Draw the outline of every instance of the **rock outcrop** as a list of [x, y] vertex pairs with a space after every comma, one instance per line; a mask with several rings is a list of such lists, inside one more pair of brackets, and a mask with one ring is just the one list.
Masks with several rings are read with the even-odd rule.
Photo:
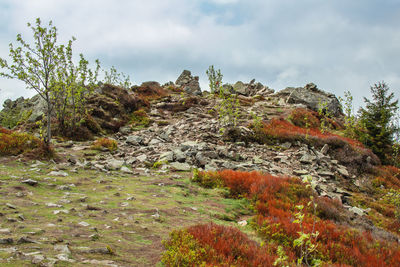
[[175, 83], [178, 87], [183, 87], [184, 91], [190, 94], [197, 95], [201, 95], [202, 93], [199, 83], [199, 77], [197, 76], [192, 76], [190, 71], [186, 70], [184, 70], [178, 78]]
[[312, 110], [317, 111], [322, 105], [326, 105], [326, 109], [328, 113], [334, 116], [339, 116], [342, 112], [340, 104], [338, 100], [334, 94], [328, 93], [317, 88], [316, 84], [310, 83], [303, 87], [289, 87], [277, 93], [277, 96], [286, 98], [286, 102], [290, 104], [303, 104]]

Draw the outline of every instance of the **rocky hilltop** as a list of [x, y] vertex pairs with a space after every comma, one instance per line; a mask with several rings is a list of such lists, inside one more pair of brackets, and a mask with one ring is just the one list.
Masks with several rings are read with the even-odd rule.
[[[236, 127], [228, 124], [222, 134], [218, 108], [223, 99], [200, 89], [198, 79], [185, 69], [176, 81], [161, 85], [157, 82], [146, 82], [128, 89], [106, 84], [100, 85], [88, 101], [90, 119], [82, 124], [82, 140], [58, 138], [52, 143], [58, 156], [49, 162], [41, 160], [31, 161], [23, 155], [3, 157], [0, 172], [0, 248], [1, 262], [21, 263], [30, 262], [43, 266], [50, 266], [62, 262], [100, 266], [154, 266], [160, 260], [163, 249], [160, 241], [167, 238], [170, 231], [201, 222], [212, 221], [241, 227], [256, 240], [248, 223], [254, 212], [243, 208], [241, 200], [226, 200], [219, 189], [205, 189], [189, 181], [193, 170], [207, 171], [230, 170], [266, 173], [279, 177], [298, 177], [311, 176], [316, 194], [336, 201], [341, 208], [339, 218], [330, 218], [337, 223], [372, 233], [373, 238], [397, 243], [399, 236], [381, 223], [388, 218], [383, 210], [367, 204], [374, 196], [372, 181], [374, 170], [379, 167], [379, 159], [369, 151], [335, 135], [321, 134], [319, 139], [307, 131], [303, 138], [280, 137], [278, 127], [268, 136], [261, 135], [256, 127], [257, 122], [264, 126], [291, 121], [294, 128], [296, 114], [303, 111], [316, 117], [330, 114], [330, 132], [339, 133], [343, 125], [341, 108], [337, 97], [320, 89], [312, 83], [296, 88], [287, 88], [278, 92], [254, 80], [247, 83], [240, 81], [222, 86], [225, 91], [234, 94], [239, 103]], [[37, 132], [36, 122], [42, 120], [44, 107], [39, 96], [28, 99], [6, 100], [0, 115], [1, 125], [24, 131]], [[102, 148], [94, 150], [94, 139], [104, 136], [117, 143], [117, 149]], [[320, 103], [324, 103], [324, 111], [320, 110]], [[379, 224], [378, 216], [383, 216]]]

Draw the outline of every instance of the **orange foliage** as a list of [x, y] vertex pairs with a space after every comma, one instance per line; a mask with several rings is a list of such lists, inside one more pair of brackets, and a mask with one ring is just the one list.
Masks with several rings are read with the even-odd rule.
[[39, 147], [41, 143], [39, 139], [27, 133], [23, 133], [9, 130], [8, 129], [0, 128], [0, 155], [6, 156], [11, 155], [17, 155], [31, 150]]
[[108, 149], [109, 151], [113, 151], [117, 150], [118, 146], [117, 142], [115, 140], [107, 138], [100, 138], [93, 142], [92, 149], [100, 150], [104, 148], [104, 149]]
[[396, 167], [392, 166], [378, 166], [380, 167], [376, 167], [376, 177], [373, 183], [377, 185], [383, 185], [387, 188], [389, 188], [400, 189], [400, 169]]

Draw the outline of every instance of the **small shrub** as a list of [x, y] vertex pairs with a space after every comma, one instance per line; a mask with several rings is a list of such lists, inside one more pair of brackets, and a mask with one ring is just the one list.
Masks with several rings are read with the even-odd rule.
[[150, 122], [150, 119], [147, 114], [145, 110], [141, 109], [138, 110], [133, 112], [131, 116], [130, 123], [132, 126], [137, 127], [145, 127], [149, 126]]
[[0, 155], [3, 156], [18, 155], [25, 152], [30, 151], [37, 148], [41, 145], [41, 141], [37, 138], [27, 133], [23, 133], [9, 130], [2, 128], [0, 128]]
[[298, 108], [294, 110], [293, 110], [289, 116], [288, 119], [296, 126], [303, 128], [317, 128], [320, 126], [320, 122], [318, 118], [318, 113], [315, 113], [317, 112], [302, 108]]
[[96, 140], [95, 140], [91, 148], [97, 150], [101, 150], [106, 149], [110, 151], [114, 151], [117, 150], [118, 146], [117, 141], [107, 138], [100, 138]]

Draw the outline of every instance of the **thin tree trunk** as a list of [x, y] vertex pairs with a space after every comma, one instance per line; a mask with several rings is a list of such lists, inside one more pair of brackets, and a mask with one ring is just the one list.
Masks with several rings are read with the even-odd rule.
[[47, 138], [46, 143], [49, 147], [50, 146], [51, 138], [51, 110], [52, 112], [51, 106], [51, 102], [50, 98], [47, 93], [47, 100], [46, 98], [47, 104]]

